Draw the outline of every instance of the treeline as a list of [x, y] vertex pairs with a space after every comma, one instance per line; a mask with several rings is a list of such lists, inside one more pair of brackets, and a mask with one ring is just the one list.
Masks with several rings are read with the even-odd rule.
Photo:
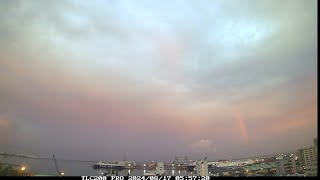
[[0, 162], [0, 176], [22, 176], [24, 175], [23, 172], [20, 172], [13, 167], [13, 166], [5, 164]]

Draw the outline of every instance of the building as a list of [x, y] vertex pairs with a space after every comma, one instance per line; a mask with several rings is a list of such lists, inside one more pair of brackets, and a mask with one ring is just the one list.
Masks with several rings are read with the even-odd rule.
[[165, 174], [164, 167], [164, 163], [162, 162], [158, 162], [157, 164], [156, 171], [156, 175], [160, 176], [158, 175], [164, 175]]
[[156, 166], [156, 170], [154, 171], [144, 171], [143, 175], [146, 176], [161, 176], [165, 175], [164, 164], [163, 162], [158, 162]]
[[315, 138], [314, 141], [314, 146], [317, 146], [317, 138]]
[[317, 176], [318, 175], [317, 172], [317, 165], [315, 164], [316, 165], [306, 166], [305, 165], [304, 172], [305, 170], [305, 175], [308, 176]]
[[296, 165], [295, 158], [294, 156], [286, 156], [280, 159], [276, 162], [276, 175], [279, 176], [285, 176], [289, 175], [296, 174], [296, 169], [297, 169]]
[[216, 176], [230, 176], [229, 172], [220, 172], [216, 174], [218, 175]]
[[318, 158], [317, 150], [317, 146], [311, 146], [311, 147], [300, 149], [299, 149], [297, 153], [299, 161], [299, 163], [301, 167], [310, 166], [317, 164]]
[[262, 163], [249, 165], [242, 167], [244, 174], [256, 174], [271, 175], [276, 174], [276, 163], [272, 162], [273, 163]]
[[206, 176], [210, 175], [208, 173], [208, 161], [207, 163], [206, 159], [202, 160], [197, 161], [195, 169], [196, 171], [196, 175], [199, 176]]

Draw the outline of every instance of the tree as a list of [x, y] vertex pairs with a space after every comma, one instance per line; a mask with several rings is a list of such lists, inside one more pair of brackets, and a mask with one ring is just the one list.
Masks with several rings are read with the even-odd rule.
[[6, 165], [2, 163], [0, 165], [0, 176], [21, 176], [22, 174], [20, 173], [11, 166], [10, 165]]

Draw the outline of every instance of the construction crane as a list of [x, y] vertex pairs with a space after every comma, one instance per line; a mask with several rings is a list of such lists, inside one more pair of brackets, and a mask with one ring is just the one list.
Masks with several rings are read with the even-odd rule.
[[53, 157], [55, 165], [57, 171], [59, 176], [63, 176], [65, 174], [62, 172], [60, 172], [57, 162], [55, 158], [55, 155], [53, 155]]

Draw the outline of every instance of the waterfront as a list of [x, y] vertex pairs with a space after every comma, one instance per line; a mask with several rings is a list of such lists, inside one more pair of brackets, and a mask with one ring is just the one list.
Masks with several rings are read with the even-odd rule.
[[[57, 175], [57, 173], [53, 159], [41, 159], [21, 157], [0, 155], [0, 162], [13, 165], [22, 165], [26, 167], [26, 172], [36, 174]], [[95, 162], [85, 161], [63, 160], [58, 159], [57, 162], [60, 170], [65, 173], [66, 176], [71, 176], [92, 175], [90, 176], [96, 175], [100, 175], [108, 170], [104, 169], [93, 169], [92, 166]], [[123, 169], [125, 170], [118, 171], [118, 175], [143, 175], [143, 169]], [[191, 173], [184, 170], [166, 170], [166, 175], [191, 175]], [[117, 172], [114, 170], [115, 174]]]

